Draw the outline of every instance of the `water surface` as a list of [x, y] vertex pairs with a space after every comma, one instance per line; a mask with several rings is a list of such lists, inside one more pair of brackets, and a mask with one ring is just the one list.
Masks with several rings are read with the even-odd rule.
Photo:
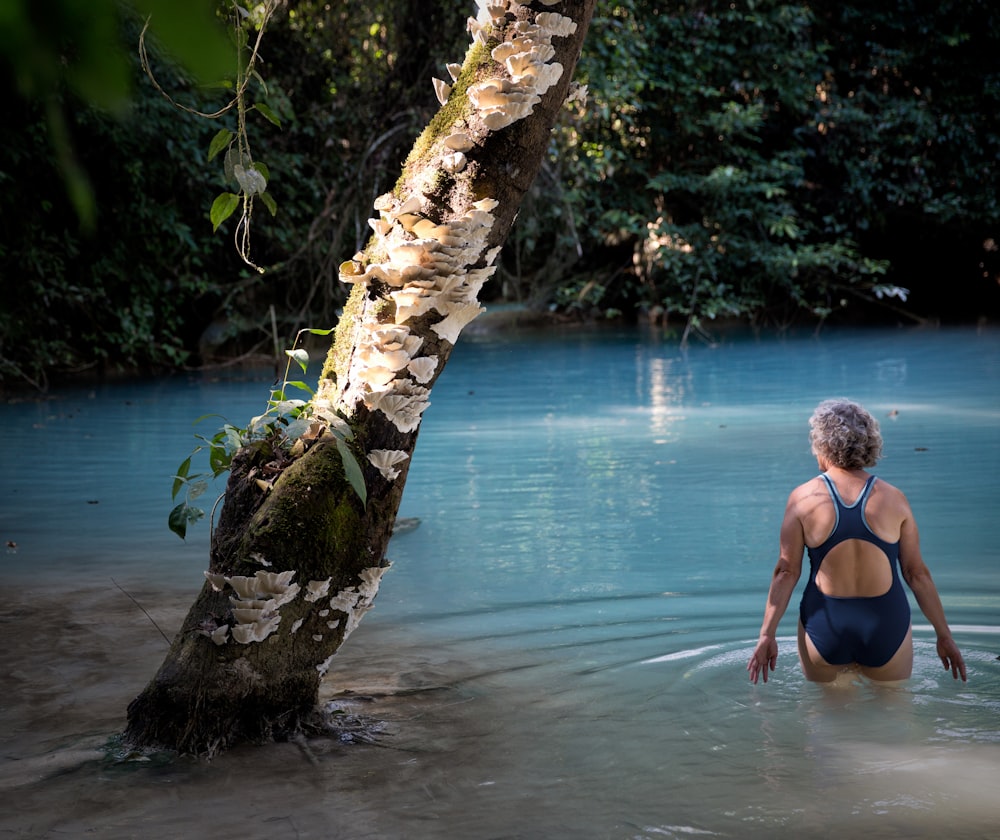
[[[0, 540], [17, 543], [4, 560], [1, 671], [7, 676], [0, 720], [0, 837], [190, 837], [237, 830], [242, 837], [796, 837], [858, 831], [872, 837], [990, 837], [1000, 816], [994, 784], [1000, 765], [1000, 557], [994, 526], [1000, 467], [1000, 332], [966, 330], [878, 330], [766, 339], [739, 337], [685, 351], [648, 333], [565, 334], [468, 341], [458, 347], [425, 416], [401, 511], [421, 526], [394, 539], [378, 604], [338, 656], [325, 696], [383, 725], [377, 745], [332, 740], [239, 749], [214, 761], [108, 761], [99, 749], [123, 724], [125, 707], [161, 662], [166, 643], [133, 598], [169, 636], [198, 590], [208, 554], [205, 522], [183, 544], [165, 528], [171, 473], [214, 419], [193, 427], [192, 419], [213, 411], [239, 422], [263, 410], [269, 378], [203, 376], [66, 390], [51, 400], [0, 406], [7, 442], [0, 480]], [[956, 685], [935, 658], [932, 632], [915, 609], [916, 664], [913, 680], [897, 690], [860, 685], [834, 693], [802, 681], [792, 640], [799, 588], [784, 622], [778, 670], [768, 685], [750, 686], [744, 671], [759, 625], [789, 489], [815, 473], [805, 422], [818, 400], [839, 394], [861, 400], [881, 421], [887, 446], [877, 473], [906, 491], [920, 523], [923, 548], [969, 668], [969, 683]]]

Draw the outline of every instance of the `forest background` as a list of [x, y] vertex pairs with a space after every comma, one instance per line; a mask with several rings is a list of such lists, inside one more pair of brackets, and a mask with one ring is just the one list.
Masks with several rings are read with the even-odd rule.
[[[992, 322], [1000, 315], [1000, 10], [991, 0], [931, 0], [670, 2], [600, 2], [576, 75], [590, 96], [567, 105], [552, 138], [548, 160], [525, 202], [484, 299], [550, 320], [648, 322], [681, 341], [733, 322], [778, 329], [827, 323]], [[67, 75], [43, 96], [26, 90], [9, 45], [0, 43], [0, 78], [7, 93], [0, 137], [0, 387], [45, 386], [54, 378], [87, 371], [182, 369], [246, 355], [278, 355], [300, 328], [333, 326], [347, 294], [336, 269], [367, 241], [374, 198], [391, 188], [413, 140], [438, 108], [431, 77], [448, 80], [446, 63], [460, 61], [470, 41], [465, 23], [475, 5], [447, 0], [377, 0], [365, 3], [285, 0], [267, 25], [247, 125], [257, 159], [266, 164], [273, 215], [260, 203], [253, 218], [250, 267], [232, 245], [238, 213], [214, 229], [209, 210], [217, 194], [235, 189], [220, 155], [208, 160], [213, 137], [238, 128], [235, 110], [210, 121], [172, 105], [143, 73], [137, 51], [141, 22], [109, 1], [132, 81], [127, 107], [107, 110], [72, 84], [73, 58], [82, 50], [79, 31], [54, 18], [34, 21], [60, 43]], [[212, 113], [233, 95], [226, 87], [197, 85], [152, 45], [149, 53], [158, 82], [178, 102]], [[68, 194], [66, 148], [90, 186], [90, 216]], [[53, 142], [53, 112], [61, 115], [67, 145]]]

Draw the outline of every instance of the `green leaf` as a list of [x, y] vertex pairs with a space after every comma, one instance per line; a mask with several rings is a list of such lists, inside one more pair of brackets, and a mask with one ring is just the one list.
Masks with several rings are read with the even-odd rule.
[[232, 454], [223, 447], [212, 447], [209, 456], [209, 464], [213, 473], [213, 477], [217, 477], [231, 468]]
[[245, 430], [227, 424], [224, 427], [226, 446], [230, 453], [234, 453], [240, 449], [244, 442]]
[[241, 163], [241, 154], [238, 145], [232, 145], [227, 149], [224, 159], [224, 172], [227, 181], [232, 182], [236, 181], [235, 171], [234, 170], [236, 165]]
[[286, 381], [285, 385], [294, 387], [307, 392], [311, 395], [314, 395], [315, 393], [314, 389], [306, 383], [301, 381]]
[[285, 430], [285, 436], [290, 441], [295, 441], [308, 431], [314, 420], [310, 417], [304, 417], [300, 416], [290, 423], [288, 425]]
[[263, 162], [257, 161], [252, 164], [252, 168], [261, 174], [268, 183], [271, 179], [269, 169]]
[[186, 480], [191, 464], [191, 455], [182, 462], [175, 475], [172, 490], [171, 499], [174, 499]]
[[275, 413], [280, 416], [292, 413], [303, 408], [307, 403], [300, 399], [287, 399], [276, 403], [273, 406]]
[[233, 132], [227, 129], [223, 128], [214, 136], [209, 146], [208, 161], [212, 160], [222, 151], [228, 148], [229, 144], [234, 136]]
[[319, 329], [312, 328], [308, 329], [309, 333], [314, 335], [325, 336], [331, 334], [335, 328], [323, 329]]
[[280, 128], [281, 126], [281, 121], [273, 111], [266, 105], [262, 103], [257, 103], [251, 108], [255, 109], [271, 123]]
[[202, 518], [205, 512], [200, 509], [192, 507], [184, 502], [175, 507], [170, 513], [168, 519], [168, 525], [171, 531], [178, 535], [183, 540], [186, 536], [186, 532], [188, 525]]
[[242, 191], [251, 196], [258, 194], [266, 190], [267, 183], [263, 175], [252, 167], [246, 168], [239, 164], [235, 164], [233, 168], [234, 175]]
[[226, 192], [219, 195], [213, 203], [210, 212], [210, 218], [213, 225], [213, 233], [234, 212], [239, 205], [239, 196], [235, 194]]
[[330, 430], [338, 439], [349, 440], [353, 439], [353, 432], [348, 423], [341, 418], [336, 416], [330, 417], [323, 417], [328, 423]]
[[351, 486], [354, 490], [361, 500], [364, 506], [367, 502], [367, 494], [363, 474], [359, 465], [353, 453], [348, 445], [339, 436], [336, 440], [336, 446], [341, 456], [345, 474]]
[[273, 197], [268, 192], [262, 192], [258, 196], [267, 208], [272, 216], [275, 216], [277, 212], [277, 206]]
[[285, 353], [292, 359], [298, 363], [304, 374], [307, 370], [309, 359], [307, 351], [301, 348], [293, 350], [286, 350]]

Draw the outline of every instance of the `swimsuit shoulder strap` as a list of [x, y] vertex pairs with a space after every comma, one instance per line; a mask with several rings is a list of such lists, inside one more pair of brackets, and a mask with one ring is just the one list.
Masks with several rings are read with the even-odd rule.
[[861, 503], [862, 509], [867, 504], [868, 498], [877, 479], [876, 475], [872, 475], [868, 479], [859, 496], [857, 501]]
[[821, 473], [820, 477], [825, 483], [832, 500], [837, 508], [846, 507], [838, 492], [835, 484], [829, 476], [825, 473]]
[[837, 507], [849, 510], [856, 508], [860, 505], [863, 508], [865, 504], [876, 479], [874, 475], [870, 476], [855, 501], [848, 505], [841, 497], [834, 482], [825, 472], [819, 475], [825, 482], [829, 492]]

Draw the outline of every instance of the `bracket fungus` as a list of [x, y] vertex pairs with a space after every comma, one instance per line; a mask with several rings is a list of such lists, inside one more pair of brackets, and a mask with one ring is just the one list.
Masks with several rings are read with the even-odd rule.
[[436, 96], [440, 104], [445, 105], [451, 92], [451, 86], [442, 80], [433, 77], [433, 84]]
[[392, 450], [378, 449], [368, 453], [368, 460], [383, 476], [386, 480], [393, 481], [399, 474], [399, 470], [394, 469], [395, 465], [407, 459], [409, 456], [405, 451], [399, 450]]
[[389, 567], [385, 566], [369, 567], [362, 570], [359, 576], [362, 581], [356, 586], [348, 587], [333, 596], [329, 602], [331, 609], [339, 611], [346, 616], [343, 636], [345, 640], [356, 627], [364, 615], [372, 606], [378, 591], [381, 578]]
[[[226, 586], [230, 587], [234, 594], [230, 596], [235, 623], [228, 628], [233, 640], [243, 645], [262, 641], [277, 630], [280, 620], [280, 607], [294, 599], [300, 591], [300, 586], [292, 581], [295, 574], [294, 569], [279, 573], [259, 570], [252, 576], [227, 576], [206, 571], [205, 577], [215, 591], [223, 591]], [[222, 630], [223, 625], [211, 633], [204, 633], [216, 644], [225, 644], [226, 634]]]
[[[495, 271], [499, 247], [487, 248], [497, 202], [490, 197], [464, 207], [442, 208], [436, 179], [470, 186], [477, 170], [474, 154], [487, 132], [500, 130], [531, 114], [543, 95], [562, 78], [564, 68], [557, 60], [553, 39], [572, 35], [578, 26], [571, 18], [549, 10], [558, 0], [541, 0], [547, 10], [536, 13], [514, 0], [478, 0], [479, 13], [467, 23], [475, 43], [492, 45], [490, 53], [501, 75], [474, 82], [464, 89], [472, 109], [456, 119], [433, 146], [426, 166], [415, 172], [404, 190], [382, 194], [373, 203], [378, 218], [369, 219], [374, 243], [340, 267], [342, 282], [377, 288], [375, 296], [392, 304], [388, 313], [383, 306], [366, 308], [362, 329], [342, 385], [341, 399], [348, 410], [362, 402], [369, 410], [382, 412], [403, 434], [415, 431], [429, 402], [427, 384], [439, 368], [437, 356], [418, 357], [420, 337], [409, 334], [409, 327], [454, 345], [464, 327], [484, 310], [477, 300], [482, 286]], [[451, 84], [436, 78], [432, 82], [442, 106], [454, 93]], [[448, 74], [456, 84], [463, 71], [459, 64], [447, 64]], [[384, 475], [396, 472], [391, 464], [374, 464]]]
[[315, 602], [327, 595], [332, 578], [329, 577], [324, 580], [312, 580], [307, 583], [307, 590], [304, 599], [308, 602]]

